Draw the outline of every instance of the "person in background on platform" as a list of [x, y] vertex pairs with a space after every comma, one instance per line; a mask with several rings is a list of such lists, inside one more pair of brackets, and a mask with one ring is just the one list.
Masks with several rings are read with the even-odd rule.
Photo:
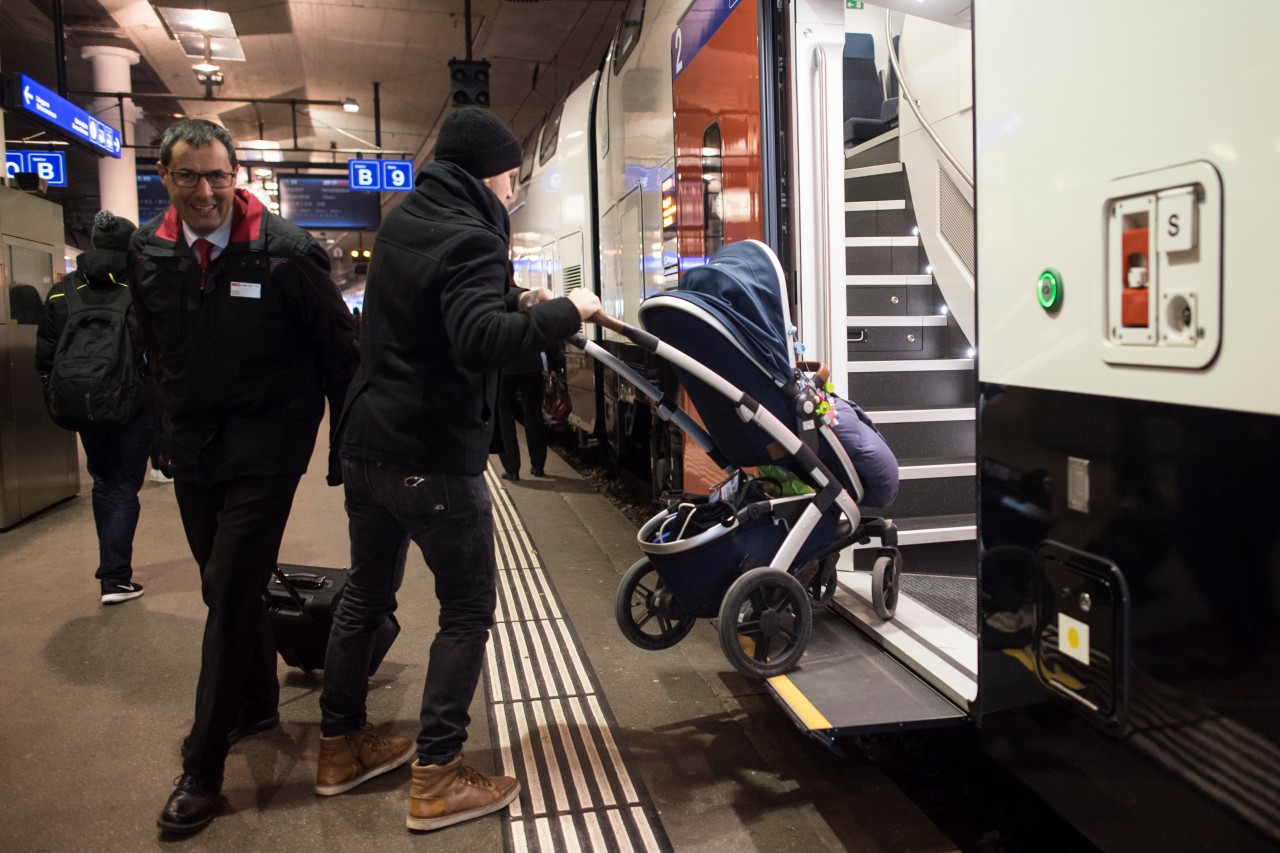
[[532, 477], [543, 477], [548, 448], [548, 431], [542, 412], [544, 393], [544, 356], [542, 352], [520, 354], [502, 367], [499, 393], [498, 408], [502, 449], [499, 456], [503, 469], [502, 478], [511, 481], [518, 481], [521, 464], [521, 455], [515, 425], [518, 413], [523, 423]]
[[[95, 576], [99, 580], [102, 605], [117, 604], [143, 595], [143, 585], [132, 581], [133, 541], [140, 513], [139, 492], [145, 480], [155, 425], [155, 386], [145, 374], [139, 376], [133, 415], [119, 425], [87, 427], [78, 431], [85, 453], [88, 472], [93, 480], [92, 506], [99, 547], [99, 563]], [[60, 340], [69, 318], [67, 289], [71, 287], [87, 309], [117, 300], [128, 300], [129, 263], [128, 247], [136, 225], [105, 210], [97, 213], [91, 236], [91, 249], [78, 255], [75, 272], [50, 289], [37, 330], [35, 367], [47, 387]], [[145, 369], [146, 351], [133, 306], [126, 308], [126, 331], [133, 350], [133, 364]]]
[[[386, 217], [378, 233], [365, 292], [360, 366], [347, 398], [341, 452], [351, 543], [351, 573], [331, 628], [321, 699], [322, 735], [315, 790], [323, 796], [341, 793], [414, 757], [407, 827], [431, 831], [505, 808], [519, 794], [520, 784], [511, 777], [486, 775], [462, 763], [471, 703], [479, 679], [496, 603], [496, 562], [491, 498], [484, 477], [496, 414], [498, 368], [521, 353], [534, 353], [571, 334], [601, 308], [598, 298], [582, 289], [557, 300], [545, 289], [526, 291], [510, 286], [508, 204], [521, 158], [521, 146], [505, 125], [482, 108], [458, 108], [443, 121], [434, 149], [435, 161], [420, 170], [414, 191]], [[397, 563], [406, 534], [418, 545], [433, 575], [440, 606], [439, 629], [430, 650], [417, 739], [395, 738], [391, 750], [370, 734], [366, 717], [369, 662], [376, 629], [394, 604]]]
[[352, 309], [354, 336], [358, 343], [360, 334], [361, 318], [361, 310], [358, 306]]
[[[172, 203], [165, 213], [138, 229], [132, 244], [135, 298], [159, 377], [164, 445], [186, 537], [200, 571], [203, 600], [207, 607], [193, 724], [183, 748], [183, 771], [157, 822], [162, 831], [190, 834], [207, 824], [217, 813], [227, 752], [237, 739], [275, 727], [279, 723], [276, 654], [263, 597], [274, 568], [296, 488], [309, 462], [328, 399], [333, 427], [357, 359], [350, 314], [329, 273], [328, 254], [303, 230], [271, 212], [251, 194], [235, 187], [238, 165], [231, 136], [224, 128], [202, 119], [183, 119], [164, 132], [157, 167]], [[335, 448], [331, 444], [329, 484], [339, 485]]]

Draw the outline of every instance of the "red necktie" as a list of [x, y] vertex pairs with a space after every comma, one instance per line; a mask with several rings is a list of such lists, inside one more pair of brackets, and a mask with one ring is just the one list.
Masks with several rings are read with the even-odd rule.
[[211, 242], [203, 238], [195, 240], [192, 247], [196, 254], [199, 265], [202, 270], [207, 270], [210, 262], [213, 245]]

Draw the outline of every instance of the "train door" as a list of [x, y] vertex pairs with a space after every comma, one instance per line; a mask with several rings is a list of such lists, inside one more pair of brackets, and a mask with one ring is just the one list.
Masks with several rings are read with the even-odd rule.
[[[920, 138], [933, 139], [921, 122], [897, 116], [897, 61], [889, 74], [888, 46], [909, 41], [913, 65], [908, 70], [928, 122], [947, 124], [939, 136], [964, 138], [970, 111], [956, 103], [969, 88], [969, 32], [961, 19], [919, 18], [914, 3], [885, 2], [896, 11], [824, 0], [791, 0], [769, 39], [762, 22], [761, 49], [774, 58], [764, 66], [784, 68], [788, 99], [776, 110], [786, 146], [765, 147], [761, 168], [773, 166], [790, 179], [763, 181], [786, 189], [782, 214], [792, 250], [789, 272], [799, 336], [808, 357], [828, 364], [839, 393], [862, 404], [897, 456], [901, 478], [898, 495], [889, 507], [862, 507], [866, 514], [892, 517], [903, 559], [896, 617], [886, 622], [873, 610], [871, 570], [877, 541], [847, 549], [841, 556], [838, 587], [828, 609], [815, 619], [815, 632], [800, 668], [767, 684], [803, 729], [822, 739], [888, 728], [948, 725], [966, 722], [977, 700], [975, 465], [972, 357], [969, 340], [953, 328], [956, 315], [972, 316], [973, 283], [949, 291], [945, 284], [964, 279], [943, 262], [964, 248], [928, 219], [929, 212], [950, 207], [934, 188], [949, 168], [941, 151], [932, 147], [913, 159], [902, 154]], [[861, 683], [874, 679], [876, 689], [831, 691], [831, 683]]]
[[[644, 199], [646, 194], [642, 186], [637, 185], [620, 200], [606, 219], [613, 226], [604, 260], [608, 264], [611, 255], [615, 263], [612, 284], [602, 289], [601, 297], [607, 313], [616, 305], [624, 306], [620, 314], [630, 322], [636, 323], [635, 315], [640, 299], [623, 300], [622, 294], [648, 295], [646, 274], [649, 258], [644, 239]], [[648, 452], [648, 436], [651, 419], [645, 401], [637, 397], [634, 386], [613, 375], [606, 378], [604, 397], [605, 429], [609, 451], [627, 463], [638, 463], [639, 454]], [[602, 251], [606, 245], [602, 232]]]
[[[763, 240], [778, 249], [777, 234], [766, 240], [764, 208], [773, 201], [764, 193], [763, 166], [765, 159], [761, 79], [761, 15], [757, 0], [696, 0], [680, 20], [671, 36], [671, 61], [675, 162], [676, 244], [681, 272], [702, 264], [722, 244], [748, 239]], [[721, 471], [687, 435], [684, 440], [684, 490], [705, 493], [724, 477]]]
[[[562, 355], [565, 361], [571, 404], [570, 424], [586, 432], [593, 430], [595, 425], [595, 377], [594, 366], [584, 351], [575, 347], [562, 347]], [[557, 240], [557, 247], [560, 269], [555, 293], [559, 296], [566, 296], [574, 290], [584, 285], [584, 234], [580, 231], [576, 231]]]

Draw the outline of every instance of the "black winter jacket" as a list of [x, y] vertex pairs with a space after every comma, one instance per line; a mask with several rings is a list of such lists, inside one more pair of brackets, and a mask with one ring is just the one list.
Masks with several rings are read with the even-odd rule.
[[332, 412], [339, 412], [356, 360], [351, 314], [329, 275], [328, 256], [306, 232], [270, 212], [250, 193], [236, 190], [230, 245], [202, 272], [173, 208], [135, 231], [132, 245], [135, 302], [159, 380], [165, 446], [175, 479], [214, 484], [239, 477], [301, 475], [307, 469], [327, 396]]
[[451, 163], [431, 163], [418, 174], [414, 191], [386, 217], [375, 240], [363, 304], [360, 366], [348, 396], [343, 453], [390, 466], [445, 474], [478, 475], [485, 469], [495, 419], [498, 369], [517, 355], [536, 352], [580, 329], [577, 308], [565, 297], [542, 302], [524, 311], [515, 310], [518, 291], [510, 287], [507, 214], [495, 195], [479, 181]]

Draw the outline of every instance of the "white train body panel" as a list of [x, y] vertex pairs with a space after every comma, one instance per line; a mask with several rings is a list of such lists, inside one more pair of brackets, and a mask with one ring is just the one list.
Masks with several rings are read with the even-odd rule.
[[[592, 201], [591, 152], [588, 131], [596, 74], [568, 94], [557, 126], [545, 125], [539, 138], [533, 138], [530, 143], [537, 146], [528, 180], [520, 184], [511, 214], [512, 252], [517, 283], [524, 287], [548, 287], [559, 297], [579, 286], [595, 288], [595, 266], [588, 261], [596, 226]], [[549, 145], [550, 134], [555, 134], [554, 148]]]
[[[596, 148], [601, 229], [601, 297], [606, 312], [636, 326], [639, 302], [661, 288], [666, 278], [665, 268], [675, 259], [664, 260], [661, 212], [663, 179], [671, 174], [674, 156], [670, 35], [689, 4], [678, 0], [670, 3], [648, 2], [636, 43], [618, 65], [617, 42], [602, 70], [596, 122]], [[605, 333], [605, 339], [622, 340], [612, 333]]]
[[[981, 93], [977, 139], [981, 217], [980, 379], [987, 382], [1260, 413], [1280, 414], [1280, 383], [1265, 378], [1276, 339], [1271, 260], [1280, 176], [1280, 114], [1267, 99], [1280, 80], [1280, 57], [1272, 44], [1280, 28], [1280, 4], [1240, 0], [1212, 8], [1186, 0], [1054, 5], [1013, 0], [990, 0], [975, 9], [977, 90]], [[1201, 198], [1192, 211], [1194, 249], [1154, 245], [1153, 317], [1140, 338], [1116, 321], [1122, 259], [1109, 212], [1127, 198], [1118, 215], [1147, 216], [1133, 206], [1186, 186], [1199, 187]], [[1050, 267], [1062, 273], [1062, 302], [1056, 312], [1043, 309], [1036, 300], [1037, 279]], [[1193, 341], [1169, 311], [1169, 304], [1186, 304]], [[1169, 218], [1148, 204], [1156, 232], [1153, 244], [1170, 229]], [[1058, 61], [1058, 48], [1088, 44], [1089, 53]], [[1065, 104], [1073, 115], [1090, 115], [1089, 121], [1063, 121]], [[1179, 203], [1167, 195], [1160, 205]]]

